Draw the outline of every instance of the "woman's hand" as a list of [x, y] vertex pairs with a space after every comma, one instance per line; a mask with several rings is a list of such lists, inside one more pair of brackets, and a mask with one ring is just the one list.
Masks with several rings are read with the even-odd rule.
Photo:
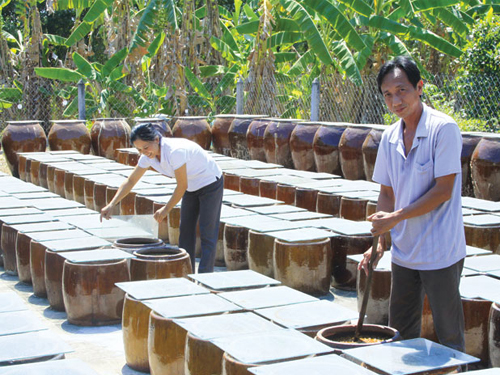
[[108, 205], [101, 209], [100, 219], [101, 223], [103, 218], [107, 220], [109, 220], [112, 216], [114, 205], [108, 204]]
[[167, 216], [169, 212], [166, 205], [156, 211], [154, 214], [154, 219], [159, 223], [163, 221]]

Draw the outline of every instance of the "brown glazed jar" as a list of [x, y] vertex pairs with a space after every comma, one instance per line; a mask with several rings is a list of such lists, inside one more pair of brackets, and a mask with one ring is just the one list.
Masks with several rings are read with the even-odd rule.
[[90, 132], [92, 144], [92, 148], [95, 155], [102, 156], [115, 161], [115, 150], [121, 148], [125, 148], [130, 146], [130, 127], [125, 119], [111, 118], [109, 119], [99, 118], [95, 120]]
[[8, 126], [4, 129], [1, 142], [7, 164], [13, 176], [19, 178], [18, 164], [19, 160], [17, 154], [19, 152], [44, 152], [46, 148], [47, 139], [43, 129], [40, 125], [41, 121], [7, 121]]
[[87, 128], [84, 120], [57, 120], [52, 122], [52, 125], [48, 135], [48, 140], [51, 151], [64, 150], [74, 150], [84, 154], [90, 154], [91, 142], [90, 134]]
[[489, 354], [490, 362], [492, 367], [500, 367], [500, 304], [494, 302], [491, 307], [489, 318], [489, 329], [488, 336], [489, 346]]
[[473, 132], [462, 132], [462, 151], [461, 155], [462, 175], [462, 196], [467, 196], [474, 197], [474, 191], [471, 172], [471, 159], [475, 149], [483, 137], [483, 133]]
[[132, 253], [137, 257], [130, 260], [130, 277], [131, 281], [172, 278], [184, 277], [193, 272], [189, 254], [183, 249], [169, 245], [165, 245], [149, 248], [145, 248], [137, 250]]
[[290, 141], [291, 135], [299, 120], [289, 119], [272, 119], [265, 131], [265, 149], [266, 159], [268, 163], [273, 163], [282, 165], [286, 168], [294, 168], [290, 145]]
[[231, 148], [231, 156], [237, 158], [245, 160], [250, 160], [250, 156], [247, 141], [247, 132], [252, 121], [258, 118], [266, 117], [263, 115], [235, 115], [228, 132], [228, 135]]
[[388, 128], [384, 125], [373, 125], [372, 130], [369, 132], [362, 145], [363, 163], [364, 169], [364, 173], [368, 181], [373, 181], [372, 177], [378, 150], [381, 139], [383, 132]]
[[313, 142], [317, 131], [321, 125], [317, 122], [302, 122], [297, 124], [291, 135], [290, 142], [290, 148], [295, 169], [315, 172], [317, 170], [315, 162], [313, 146]]
[[342, 171], [344, 178], [351, 180], [365, 180], [365, 174], [363, 164], [363, 156], [362, 149], [363, 143], [371, 130], [371, 126], [367, 125], [358, 125], [350, 124], [348, 128], [343, 133], [339, 144], [340, 160]]
[[490, 134], [484, 133], [483, 137], [476, 147], [471, 158], [471, 172], [475, 198], [477, 198], [495, 201], [500, 201], [500, 134]]
[[349, 124], [345, 123], [332, 123], [322, 122], [320, 127], [316, 133], [313, 142], [313, 149], [316, 167], [318, 172], [324, 172], [342, 176], [342, 172], [340, 162], [339, 144], [343, 133]]
[[207, 117], [201, 116], [185, 116], [183, 117], [177, 117], [175, 124], [172, 129], [173, 137], [177, 137], [184, 138], [188, 139], [197, 143], [203, 148], [207, 150], [211, 147], [212, 136], [210, 126], [207, 121]]
[[250, 159], [265, 162], [267, 161], [265, 151], [264, 140], [265, 132], [271, 120], [267, 118], [262, 118], [260, 119], [254, 119], [249, 126], [246, 137], [247, 139], [248, 150], [250, 155]]
[[151, 123], [160, 134], [164, 137], [172, 137], [172, 131], [169, 125], [170, 121], [170, 119], [166, 118], [135, 118], [134, 120], [137, 126], [143, 123]]
[[229, 129], [233, 120], [234, 120], [235, 116], [234, 114], [222, 114], [220, 115], [216, 115], [214, 120], [212, 124], [212, 135], [213, 147], [215, 152], [226, 156], [230, 156], [231, 151], [231, 147], [229, 139]]

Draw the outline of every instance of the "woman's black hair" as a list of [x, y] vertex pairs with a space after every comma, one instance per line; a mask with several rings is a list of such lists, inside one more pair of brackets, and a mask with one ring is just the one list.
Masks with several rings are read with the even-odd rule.
[[378, 74], [377, 79], [378, 88], [380, 93], [382, 93], [381, 87], [384, 77], [396, 68], [398, 68], [404, 71], [410, 83], [416, 88], [418, 83], [421, 81], [421, 75], [419, 70], [415, 62], [410, 58], [406, 56], [400, 56], [396, 58], [385, 63], [381, 68]]
[[157, 137], [161, 138], [161, 135], [156, 128], [152, 123], [142, 123], [137, 125], [132, 129], [130, 138], [132, 144], [139, 139], [143, 141], [155, 141]]

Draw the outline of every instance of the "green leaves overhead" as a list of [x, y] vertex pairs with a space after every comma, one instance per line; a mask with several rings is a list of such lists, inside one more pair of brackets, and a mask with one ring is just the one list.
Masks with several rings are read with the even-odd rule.
[[374, 13], [374, 9], [365, 2], [366, 1], [360, 0], [338, 0], [338, 2], [353, 10], [359, 14], [365, 16], [365, 17], [369, 17]]
[[422, 29], [412, 26], [410, 29], [410, 36], [425, 43], [434, 48], [446, 54], [457, 58], [461, 56], [462, 52], [459, 48], [455, 46], [441, 37], [428, 30]]
[[66, 40], [66, 46], [69, 47], [73, 46], [76, 43], [83, 38], [92, 30], [92, 26], [90, 23], [84, 22], [78, 26]]
[[39, 76], [44, 78], [53, 79], [69, 82], [77, 82], [85, 76], [75, 71], [65, 68], [35, 68], [35, 73]]
[[96, 0], [85, 16], [83, 20], [85, 22], [92, 23], [96, 21], [104, 12], [105, 10], [113, 5], [114, 0]]
[[76, 52], [74, 53], [73, 54], [73, 60], [78, 69], [79, 72], [89, 79], [95, 79], [96, 75], [96, 73], [94, 69], [90, 63], [84, 58], [79, 54]]

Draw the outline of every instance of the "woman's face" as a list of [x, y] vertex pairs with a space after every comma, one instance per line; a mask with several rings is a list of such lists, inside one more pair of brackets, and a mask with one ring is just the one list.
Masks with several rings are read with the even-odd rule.
[[159, 139], [158, 137], [153, 141], [146, 141], [139, 139], [138, 139], [133, 143], [135, 148], [138, 150], [141, 155], [144, 155], [149, 158], [152, 159], [159, 156], [160, 154]]

